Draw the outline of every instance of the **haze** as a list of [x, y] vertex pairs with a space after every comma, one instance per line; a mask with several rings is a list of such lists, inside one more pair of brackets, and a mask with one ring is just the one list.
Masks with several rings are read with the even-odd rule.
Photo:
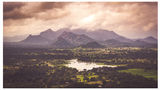
[[156, 38], [157, 38], [157, 19], [158, 21], [157, 12], [158, 14], [157, 7], [157, 2], [127, 2], [129, 3], [121, 2], [88, 2], [79, 2], [75, 3], [71, 2], [4, 2], [3, 20], [4, 22], [4, 37], [20, 36], [25, 35], [34, 34], [38, 34], [43, 31], [49, 28], [56, 31], [57, 30], [61, 28], [68, 28], [72, 29], [81, 28], [89, 30], [105, 29], [108, 30], [113, 31], [123, 36], [130, 38], [143, 38], [148, 36], [152, 36]]

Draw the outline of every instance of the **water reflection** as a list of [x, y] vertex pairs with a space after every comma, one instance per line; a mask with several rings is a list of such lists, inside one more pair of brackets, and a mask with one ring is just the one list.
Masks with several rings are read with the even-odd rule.
[[96, 63], [91, 63], [78, 61], [77, 59], [71, 59], [73, 60], [69, 60], [69, 64], [65, 65], [68, 67], [75, 68], [79, 71], [83, 71], [84, 69], [89, 70], [90, 70], [94, 68], [103, 67], [116, 67], [118, 66], [106, 65], [99, 65]]

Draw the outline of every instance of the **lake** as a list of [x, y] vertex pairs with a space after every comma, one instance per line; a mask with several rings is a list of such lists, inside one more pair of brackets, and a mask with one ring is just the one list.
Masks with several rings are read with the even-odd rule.
[[76, 59], [71, 59], [73, 60], [69, 60], [68, 59], [69, 63], [65, 65], [68, 67], [75, 68], [79, 71], [83, 71], [85, 69], [86, 70], [90, 70], [94, 68], [105, 67], [113, 67], [113, 68], [118, 66], [108, 65], [100, 65], [97, 63], [89, 62], [85, 62], [79, 61]]

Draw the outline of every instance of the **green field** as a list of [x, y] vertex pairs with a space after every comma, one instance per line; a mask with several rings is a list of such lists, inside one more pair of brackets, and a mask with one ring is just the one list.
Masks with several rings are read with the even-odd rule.
[[134, 69], [121, 70], [119, 70], [119, 72], [123, 72], [130, 73], [134, 75], [138, 75], [142, 76], [146, 78], [154, 78], [152, 79], [157, 80], [157, 72], [154, 70], [147, 70], [136, 68], [132, 68]]
[[77, 75], [76, 78], [79, 79], [80, 82], [86, 82], [88, 81], [84, 79], [92, 80], [90, 79], [94, 78], [98, 78], [100, 76], [96, 75], [94, 74], [96, 73], [90, 73], [87, 75]]

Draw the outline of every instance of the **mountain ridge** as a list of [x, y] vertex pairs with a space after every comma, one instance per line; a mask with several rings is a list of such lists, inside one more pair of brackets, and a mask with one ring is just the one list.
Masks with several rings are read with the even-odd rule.
[[[27, 44], [27, 45], [31, 44], [43, 45], [47, 44], [51, 46], [60, 48], [62, 46], [64, 49], [66, 45], [66, 48], [70, 47], [74, 47], [82, 45], [85, 45], [90, 42], [96, 42], [99, 44], [104, 45], [108, 47], [117, 46], [115, 47], [123, 46], [121, 47], [128, 46], [151, 46], [157, 44], [157, 39], [154, 38], [150, 36], [142, 39], [137, 39], [135, 40], [129, 39], [120, 35], [119, 35], [113, 31], [110, 31], [101, 29], [94, 31], [88, 31], [84, 29], [76, 29], [72, 30], [68, 28], [63, 28], [56, 31], [51, 30], [53, 29], [48, 29], [42, 32], [41, 31], [39, 35], [30, 35], [25, 39], [19, 42], [20, 43]], [[61, 44], [66, 44], [64, 45]], [[145, 45], [146, 44], [148, 45]]]
[[[68, 32], [64, 31], [58, 38], [56, 42], [59, 40], [59, 39], [63, 39], [62, 38], [73, 46], [78, 46], [82, 44], [87, 44], [89, 42], [95, 41], [94, 40], [87, 36], [82, 34], [82, 35], [75, 34], [71, 32]], [[57, 44], [58, 43], [56, 43], [56, 44]]]

